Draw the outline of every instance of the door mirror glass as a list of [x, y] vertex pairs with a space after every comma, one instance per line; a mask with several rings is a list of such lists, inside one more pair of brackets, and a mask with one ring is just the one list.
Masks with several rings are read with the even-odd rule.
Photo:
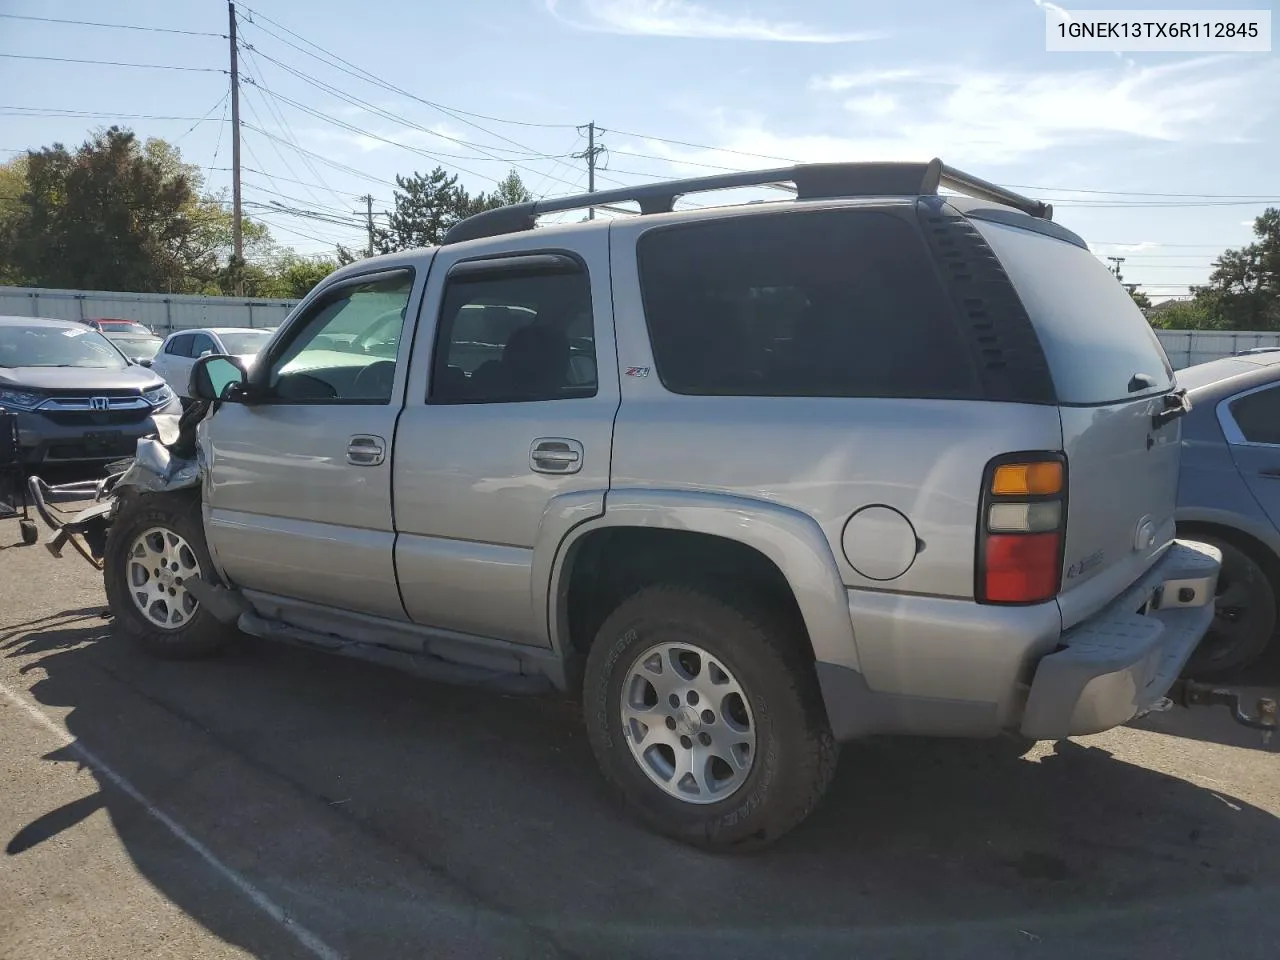
[[194, 398], [204, 400], [216, 400], [237, 399], [238, 391], [232, 388], [242, 387], [247, 379], [245, 368], [236, 358], [223, 355], [207, 355], [198, 359], [192, 368], [188, 385], [188, 393]]

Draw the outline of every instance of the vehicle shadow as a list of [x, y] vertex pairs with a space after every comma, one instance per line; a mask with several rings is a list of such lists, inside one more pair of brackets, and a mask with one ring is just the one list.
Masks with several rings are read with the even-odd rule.
[[[378, 870], [389, 852], [468, 894], [475, 931], [516, 923], [552, 943], [557, 955], [619, 957], [937, 956], [940, 942], [951, 956], [1014, 954], [1050, 926], [1083, 931], [1100, 917], [1135, 916], [1143, 909], [1197, 909], [1235, 891], [1267, 892], [1280, 849], [1280, 818], [1236, 797], [1118, 759], [1090, 742], [1062, 742], [1028, 760], [1011, 743], [883, 739], [847, 746], [831, 793], [808, 822], [770, 850], [748, 857], [709, 855], [656, 837], [629, 821], [598, 778], [575, 703], [559, 699], [519, 698], [436, 684], [310, 652], [245, 642], [221, 660], [187, 664], [152, 662], [99, 626], [78, 622], [96, 607], [0, 633], [0, 653], [40, 676], [30, 692], [45, 707], [72, 708], [64, 719], [71, 734], [142, 791], [161, 783], [164, 810], [179, 823], [199, 823], [200, 811], [185, 807], [181, 782], [240, 768], [282, 784], [318, 819], [338, 818], [368, 840], [351, 875]], [[414, 899], [370, 882], [296, 874], [264, 822], [245, 815], [233, 833], [200, 838], [229, 860], [248, 848], [279, 889], [298, 894], [301, 921], [320, 911], [353, 956], [383, 956], [359, 945], [390, 927], [427, 954], [442, 905], [426, 892]], [[23, 856], [105, 804], [123, 846], [151, 884], [217, 936], [258, 956], [280, 956], [281, 947], [250, 932], [247, 899], [231, 909], [170, 854], [163, 854], [136, 804], [107, 783], [100, 794], [45, 813], [4, 842], [7, 856]], [[255, 782], [226, 784], [220, 805], [254, 804]], [[1142, 932], [1146, 948], [1125, 955], [1169, 955], [1160, 929]], [[168, 726], [128, 717], [135, 699]]]

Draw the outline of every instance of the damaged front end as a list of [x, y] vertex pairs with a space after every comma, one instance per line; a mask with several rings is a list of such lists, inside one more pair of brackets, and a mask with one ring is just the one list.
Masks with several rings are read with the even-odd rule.
[[[39, 515], [55, 534], [45, 545], [53, 556], [60, 557], [68, 544], [97, 569], [102, 569], [107, 535], [122, 498], [131, 495], [174, 491], [197, 486], [201, 483], [202, 466], [195, 430], [210, 410], [211, 403], [197, 400], [180, 416], [161, 414], [155, 415], [157, 437], [139, 439], [134, 458], [109, 464], [105, 479], [71, 484], [50, 485], [34, 474], [28, 480], [29, 496]], [[76, 510], [62, 508], [66, 504], [83, 505], [87, 499], [91, 503]]]

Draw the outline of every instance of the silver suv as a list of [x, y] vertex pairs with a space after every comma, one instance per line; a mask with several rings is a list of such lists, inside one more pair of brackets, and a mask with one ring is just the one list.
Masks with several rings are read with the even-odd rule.
[[[706, 178], [501, 208], [459, 223], [441, 246], [364, 260], [337, 271], [298, 306], [247, 374], [234, 357], [204, 357], [191, 372], [194, 471], [157, 467], [194, 485], [161, 481], [120, 498], [104, 556], [108, 597], [122, 627], [159, 656], [209, 655], [238, 629], [458, 680], [507, 688], [580, 691], [590, 740], [605, 777], [648, 824], [682, 840], [713, 847], [757, 846], [783, 834], [812, 811], [831, 778], [839, 742], [876, 733], [1056, 739], [1118, 726], [1162, 701], [1210, 623], [1220, 556], [1214, 548], [1173, 539], [1183, 393], [1143, 314], [1076, 235], [1052, 222], [1050, 208], [934, 162], [830, 164]], [[704, 190], [791, 183], [795, 201], [672, 211], [677, 198]], [[533, 229], [538, 214], [633, 202], [641, 215]]]

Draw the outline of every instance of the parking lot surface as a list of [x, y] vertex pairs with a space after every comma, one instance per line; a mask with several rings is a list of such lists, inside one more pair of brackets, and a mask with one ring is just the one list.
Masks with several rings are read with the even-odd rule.
[[[226, 658], [198, 663], [152, 662], [110, 631], [99, 574], [73, 555], [56, 561], [41, 547], [19, 547], [15, 522], [0, 521], [0, 955], [8, 960], [67, 957], [797, 958], [836, 957], [1269, 957], [1280, 944], [1280, 746], [1232, 724], [1224, 710], [1166, 713], [1100, 736], [1038, 746], [1024, 757], [1012, 742], [870, 741], [845, 747], [836, 781], [818, 813], [776, 847], [749, 857], [704, 855], [644, 832], [613, 803], [597, 775], [574, 702], [518, 698], [431, 683], [361, 664], [246, 639]], [[1272, 663], [1254, 681], [1280, 693], [1280, 667]]]

